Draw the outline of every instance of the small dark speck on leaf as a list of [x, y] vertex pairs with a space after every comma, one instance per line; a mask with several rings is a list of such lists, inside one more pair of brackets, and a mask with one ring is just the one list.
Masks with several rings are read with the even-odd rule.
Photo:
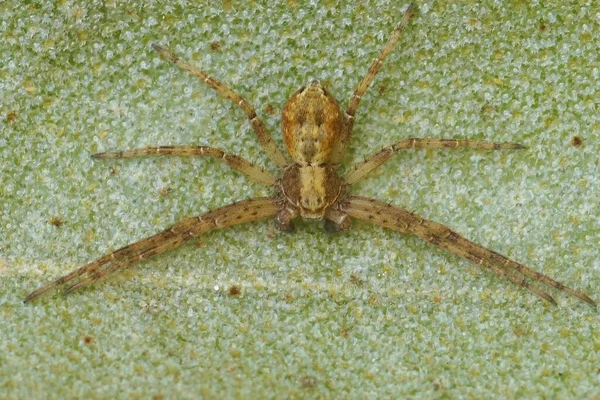
[[64, 224], [64, 220], [59, 216], [54, 216], [50, 218], [49, 223], [54, 226], [57, 227], [59, 227], [63, 225]]
[[242, 290], [241, 286], [237, 285], [232, 285], [229, 289], [229, 296], [236, 297], [237, 297], [241, 296], [242, 292]]

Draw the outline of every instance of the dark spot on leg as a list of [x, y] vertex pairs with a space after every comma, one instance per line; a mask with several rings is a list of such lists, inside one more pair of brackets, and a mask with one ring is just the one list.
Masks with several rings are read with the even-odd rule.
[[432, 235], [426, 239], [432, 244], [437, 245], [440, 243], [441, 239], [436, 235]]

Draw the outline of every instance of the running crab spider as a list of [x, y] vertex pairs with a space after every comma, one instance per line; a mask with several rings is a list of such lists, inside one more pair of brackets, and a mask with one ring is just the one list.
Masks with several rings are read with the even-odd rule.
[[238, 156], [213, 147], [199, 146], [163, 146], [95, 154], [96, 159], [116, 159], [155, 155], [172, 156], [207, 156], [216, 158], [255, 181], [271, 187], [274, 193], [271, 197], [261, 197], [232, 203], [196, 217], [183, 220], [163, 231], [106, 255], [36, 290], [27, 296], [26, 303], [59, 286], [66, 286], [65, 292], [70, 293], [85, 287], [107, 275], [177, 247], [206, 232], [275, 216], [275, 225], [279, 230], [289, 232], [293, 230], [293, 220], [299, 217], [306, 220], [324, 220], [325, 230], [332, 232], [349, 230], [351, 218], [373, 223], [399, 232], [413, 234], [432, 244], [489, 269], [553, 304], [555, 300], [544, 290], [532, 285], [530, 281], [566, 292], [594, 306], [595, 302], [585, 294], [468, 240], [444, 225], [424, 219], [408, 211], [377, 200], [350, 194], [350, 187], [403, 149], [434, 149], [462, 147], [485, 150], [523, 149], [519, 144], [450, 139], [405, 139], [384, 148], [355, 166], [342, 178], [337, 171], [351, 136], [356, 111], [363, 96], [379, 71], [384, 61], [396, 44], [414, 12], [414, 5], [409, 5], [401, 21], [355, 90], [346, 110], [342, 111], [338, 103], [328, 90], [315, 80], [292, 94], [282, 109], [282, 127], [284, 143], [291, 161], [278, 149], [255, 110], [244, 98], [199, 68], [194, 67], [165, 48], [155, 44], [151, 46], [161, 57], [202, 80], [220, 95], [236, 104], [247, 116], [260, 144], [270, 160], [278, 167], [280, 173], [278, 177]]

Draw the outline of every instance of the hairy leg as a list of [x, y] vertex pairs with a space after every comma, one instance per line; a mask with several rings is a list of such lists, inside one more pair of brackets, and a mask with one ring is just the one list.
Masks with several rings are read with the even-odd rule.
[[585, 294], [568, 287], [547, 276], [509, 259], [480, 245], [473, 243], [444, 225], [424, 219], [401, 208], [395, 207], [377, 200], [358, 196], [350, 196], [345, 203], [341, 205], [341, 211], [345, 212], [351, 217], [376, 224], [397, 231], [413, 234], [437, 246], [487, 268], [500, 275], [506, 277], [516, 284], [523, 287], [550, 302], [556, 304], [555, 300], [545, 292], [529, 284], [523, 277], [517, 276], [513, 273], [519, 273], [541, 283], [558, 289], [568, 293], [596, 307], [596, 303]]
[[360, 82], [355, 90], [346, 110], [346, 114], [350, 122], [353, 123], [354, 117], [362, 97], [366, 92], [368, 88], [378, 73], [383, 63], [398, 41], [402, 32], [406, 27], [414, 14], [415, 6], [411, 2], [405, 11], [401, 21], [387, 42], [371, 65], [367, 73]]
[[267, 155], [277, 166], [282, 167], [289, 164], [282, 152], [278, 149], [269, 133], [267, 131], [261, 119], [259, 119], [254, 109], [247, 100], [229, 88], [219, 81], [213, 78], [201, 69], [194, 67], [167, 49], [157, 44], [152, 44], [152, 47], [160, 56], [203, 80], [206, 84], [217, 92], [221, 96], [229, 100], [240, 108], [247, 116], [257, 136], [259, 142], [265, 151]]
[[130, 265], [175, 248], [192, 239], [206, 232], [262, 219], [276, 215], [279, 210], [274, 199], [266, 197], [262, 197], [233, 203], [206, 213], [200, 216], [183, 220], [165, 230], [147, 238], [124, 247], [84, 266], [34, 291], [26, 297], [25, 302], [30, 302], [44, 293], [67, 283], [72, 282], [66, 289], [68, 293], [86, 286], [103, 277]]
[[405, 11], [401, 21], [369, 68], [366, 74], [359, 83], [354, 92], [349, 102], [345, 112], [346, 125], [341, 133], [339, 146], [334, 152], [331, 157], [331, 163], [335, 164], [339, 164], [342, 160], [344, 156], [345, 150], [350, 140], [352, 134], [356, 111], [362, 98], [381, 68], [383, 63], [398, 41], [402, 32], [406, 27], [415, 10], [415, 6], [411, 2]]
[[401, 150], [410, 149], [443, 149], [468, 148], [484, 150], [524, 149], [524, 145], [513, 143], [497, 143], [481, 141], [449, 139], [433, 139], [411, 138], [397, 142], [390, 146], [385, 147], [363, 161], [355, 165], [344, 177], [346, 184], [351, 185], [362, 179], [374, 170], [380, 166]]
[[102, 159], [116, 159], [151, 156], [205, 156], [218, 158], [233, 169], [237, 170], [255, 181], [272, 187], [276, 180], [274, 176], [265, 170], [234, 154], [228, 153], [216, 148], [204, 146], [158, 146], [153, 147], [113, 152], [108, 152], [93, 154], [91, 158]]

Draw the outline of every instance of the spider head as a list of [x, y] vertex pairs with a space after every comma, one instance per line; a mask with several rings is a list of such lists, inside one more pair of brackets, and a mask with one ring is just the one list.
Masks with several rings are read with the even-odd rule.
[[303, 219], [315, 219], [319, 220], [323, 218], [330, 207], [336, 201], [343, 189], [343, 184], [341, 180], [338, 176], [333, 166], [303, 166], [296, 164], [292, 164], [284, 170], [282, 178], [280, 181], [282, 193], [287, 200]]

